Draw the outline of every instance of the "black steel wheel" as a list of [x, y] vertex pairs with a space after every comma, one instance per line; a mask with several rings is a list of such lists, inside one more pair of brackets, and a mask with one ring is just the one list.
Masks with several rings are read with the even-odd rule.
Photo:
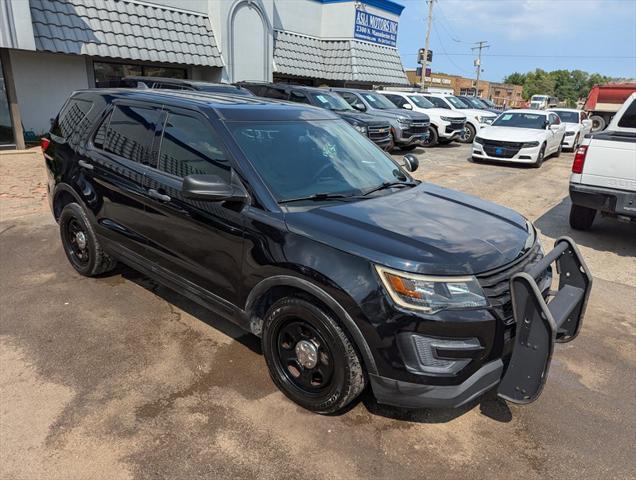
[[116, 261], [106, 254], [103, 250], [82, 207], [76, 203], [70, 203], [64, 207], [59, 219], [60, 234], [65, 253], [70, 263], [78, 273], [87, 276], [95, 276], [111, 270], [116, 266]]
[[361, 361], [353, 344], [334, 318], [332, 314], [311, 301], [303, 298], [289, 297], [275, 302], [266, 315], [263, 331], [263, 351], [271, 377], [280, 390], [290, 399], [306, 409], [323, 414], [332, 414], [344, 408], [360, 394], [364, 387], [365, 380]]

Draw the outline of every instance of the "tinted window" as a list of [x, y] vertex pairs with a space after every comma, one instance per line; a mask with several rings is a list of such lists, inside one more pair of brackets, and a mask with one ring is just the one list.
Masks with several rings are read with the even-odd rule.
[[269, 98], [286, 100], [288, 99], [288, 95], [285, 91], [284, 89], [280, 89], [272, 87], [265, 87], [264, 91], [261, 94], [261, 96], [264, 96]]
[[563, 122], [572, 123], [579, 123], [579, 113], [577, 112], [567, 111], [563, 111], [557, 110], [555, 112]]
[[315, 103], [323, 108], [336, 111], [350, 111], [354, 109], [341, 97], [327, 92], [323, 92], [319, 93], [310, 92], [309, 94]]
[[158, 169], [182, 178], [194, 174], [217, 175], [226, 180], [230, 179], [230, 169], [226, 157], [213, 136], [209, 127], [200, 119], [193, 117], [171, 113], [168, 116], [161, 142]]
[[346, 92], [338, 92], [350, 105], [354, 105], [358, 103], [361, 103], [359, 99], [353, 94]]
[[381, 95], [374, 93], [365, 93], [360, 94], [373, 108], [384, 110], [385, 109], [393, 109], [396, 107], [390, 101]]
[[391, 101], [394, 105], [401, 108], [407, 103], [408, 103], [402, 96], [393, 94], [383, 94], [387, 99]]
[[310, 102], [306, 95], [304, 93], [297, 91], [292, 91], [289, 99], [294, 102], [299, 103], [311, 104], [310, 103]]
[[136, 162], [147, 164], [154, 164], [156, 159], [152, 149], [155, 129], [159, 118], [159, 112], [154, 109], [142, 107], [122, 105], [116, 105], [113, 111], [103, 144], [103, 149], [107, 151]]
[[553, 124], [559, 125], [561, 122], [561, 121], [558, 115], [552, 114], [550, 116], [550, 123]]
[[90, 110], [92, 106], [92, 102], [87, 100], [73, 98], [68, 101], [60, 112], [56, 121], [51, 130], [52, 134], [65, 138], [67, 138], [78, 129], [80, 122], [85, 119], [86, 115]]
[[408, 97], [416, 106], [427, 109], [429, 108], [433, 108], [434, 106], [431, 102], [424, 97], [420, 95], [409, 95]]
[[448, 109], [450, 108], [446, 102], [442, 99], [437, 97], [428, 96], [424, 97], [431, 102], [435, 107]]
[[629, 128], [636, 128], [636, 101], [632, 101], [631, 105], [628, 107], [621, 118], [618, 123], [618, 127]]

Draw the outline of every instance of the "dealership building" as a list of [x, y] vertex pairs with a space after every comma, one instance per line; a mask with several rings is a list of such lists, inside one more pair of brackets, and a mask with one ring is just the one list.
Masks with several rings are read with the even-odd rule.
[[391, 0], [180, 0], [1, 0], [0, 5], [0, 147], [23, 147], [22, 138], [35, 139], [49, 128], [51, 121], [72, 90], [116, 85], [126, 75], [165, 76], [215, 82], [258, 81], [281, 81], [312, 85], [354, 86], [368, 88], [378, 85], [409, 85], [396, 47], [399, 19], [403, 6]]

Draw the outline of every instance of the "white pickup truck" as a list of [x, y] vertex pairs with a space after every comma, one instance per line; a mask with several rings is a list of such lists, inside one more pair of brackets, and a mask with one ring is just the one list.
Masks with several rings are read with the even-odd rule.
[[569, 190], [572, 203], [569, 222], [572, 228], [585, 231], [591, 227], [597, 212], [626, 221], [636, 221], [636, 93], [632, 93], [614, 117], [606, 130], [588, 135], [583, 140], [576, 152], [573, 164]]

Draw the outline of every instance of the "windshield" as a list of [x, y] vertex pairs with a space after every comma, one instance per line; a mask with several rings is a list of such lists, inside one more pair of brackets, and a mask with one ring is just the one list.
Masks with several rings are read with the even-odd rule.
[[339, 111], [349, 111], [354, 110], [342, 97], [325, 92], [326, 93], [320, 93], [308, 92], [309, 96], [313, 99], [314, 103], [317, 105], [330, 110]]
[[554, 110], [552, 111], [557, 114], [560, 118], [562, 122], [571, 123], [579, 123], [579, 112], [568, 111]]
[[469, 105], [458, 98], [450, 95], [445, 97], [449, 103], [451, 103], [455, 108], [460, 109], [466, 109], [471, 108]]
[[547, 119], [545, 115], [526, 113], [502, 113], [492, 124], [492, 126], [513, 127], [536, 129], [545, 129]]
[[481, 99], [482, 102], [487, 106], [491, 108], [496, 108], [496, 106], [491, 100], [485, 99]]
[[480, 100], [476, 98], [466, 97], [462, 97], [461, 99], [463, 102], [468, 104], [474, 108], [478, 109], [482, 109], [485, 107], [487, 108]]
[[434, 108], [434, 106], [432, 103], [422, 96], [418, 96], [416, 95], [410, 96], [409, 94], [408, 98], [418, 107], [427, 109], [430, 108]]
[[237, 143], [279, 202], [322, 194], [339, 195], [357, 195], [388, 182], [410, 180], [402, 169], [372, 143], [342, 120], [322, 120], [318, 121], [260, 122], [230, 122], [226, 124]]
[[541, 95], [534, 95], [531, 97], [531, 101], [537, 101], [541, 102], [547, 100], [548, 98], [547, 96]]
[[387, 99], [381, 95], [373, 93], [365, 93], [367, 92], [359, 94], [365, 99], [366, 103], [367, 102], [374, 108], [383, 110], [388, 109], [394, 109], [397, 107]]

